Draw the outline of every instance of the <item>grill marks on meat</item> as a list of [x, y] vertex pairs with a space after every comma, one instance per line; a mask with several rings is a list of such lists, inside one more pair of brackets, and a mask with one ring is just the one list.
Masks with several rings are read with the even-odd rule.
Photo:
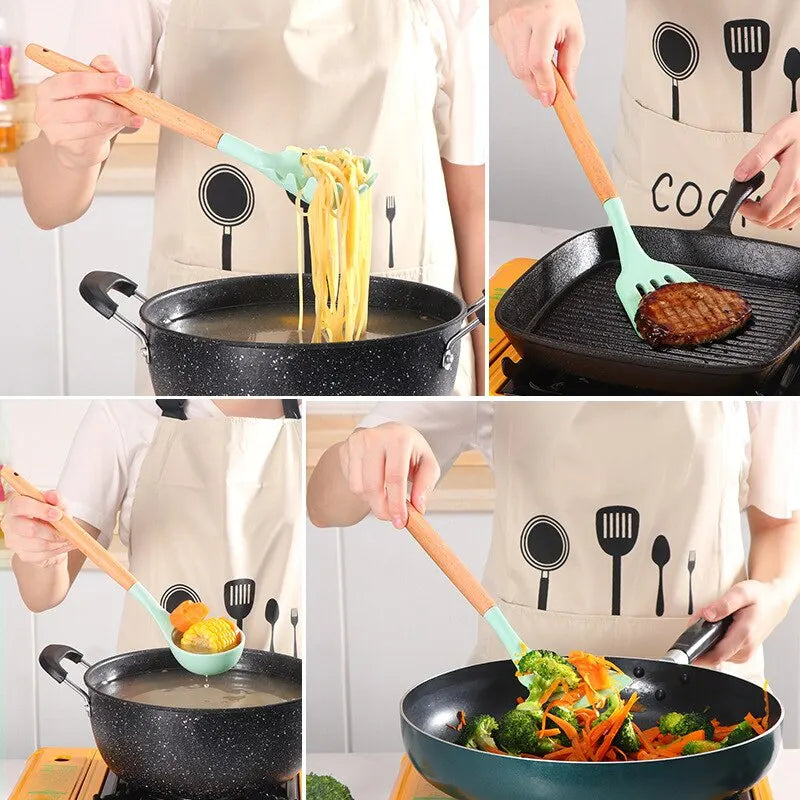
[[641, 300], [635, 318], [636, 326], [644, 340], [654, 348], [667, 347], [689, 347], [722, 340], [741, 330], [752, 317], [752, 310], [748, 302], [737, 292], [700, 282], [666, 284], [644, 295]]

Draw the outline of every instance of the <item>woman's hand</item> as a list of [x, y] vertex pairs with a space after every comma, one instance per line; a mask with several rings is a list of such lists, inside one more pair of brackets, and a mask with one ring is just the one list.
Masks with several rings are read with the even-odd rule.
[[50, 491], [45, 494], [46, 503], [16, 494], [12, 495], [6, 506], [6, 511], [2, 524], [6, 546], [18, 559], [24, 563], [48, 567], [57, 565], [67, 560], [67, 553], [75, 548], [58, 535], [50, 523], [62, 518], [65, 507], [62, 499], [56, 491]]
[[395, 528], [402, 529], [407, 523], [407, 483], [411, 481], [411, 502], [421, 513], [425, 513], [426, 499], [440, 478], [440, 468], [433, 452], [424, 437], [411, 426], [394, 423], [386, 423], [374, 428], [356, 429], [339, 448], [340, 466], [351, 493], [367, 502], [375, 516], [383, 520], [391, 520]]
[[753, 657], [759, 647], [785, 617], [792, 602], [791, 593], [781, 580], [769, 581], [746, 580], [735, 585], [718, 600], [701, 611], [700, 616], [711, 622], [717, 621], [733, 613], [734, 620], [723, 639], [708, 653], [694, 661], [697, 666], [715, 667], [724, 662], [743, 663]]
[[35, 121], [52, 147], [59, 162], [69, 169], [84, 169], [99, 165], [109, 157], [112, 139], [125, 128], [140, 128], [144, 122], [143, 118], [104, 99], [100, 95], [123, 93], [133, 87], [133, 80], [128, 76], [120, 74], [114, 61], [109, 56], [97, 56], [90, 65], [101, 72], [70, 72], [57, 74], [38, 85], [36, 96]]
[[779, 169], [771, 187], [760, 201], [746, 200], [741, 207], [741, 212], [746, 219], [771, 229], [791, 229], [800, 219], [800, 113], [794, 112], [783, 118], [766, 132], [756, 146], [745, 155], [734, 171], [735, 180], [745, 181], [763, 169], [773, 158], [779, 165]]
[[492, 0], [490, 9], [491, 17], [491, 31], [495, 42], [505, 57], [514, 76], [522, 81], [530, 94], [541, 101], [544, 106], [552, 106], [556, 95], [556, 85], [552, 65], [554, 51], [558, 50], [558, 68], [572, 95], [576, 96], [575, 80], [585, 42], [584, 28], [576, 0]]

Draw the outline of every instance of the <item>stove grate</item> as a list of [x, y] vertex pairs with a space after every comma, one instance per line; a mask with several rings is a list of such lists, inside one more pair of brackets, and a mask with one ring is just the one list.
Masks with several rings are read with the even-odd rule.
[[[107, 780], [100, 794], [95, 796], [92, 800], [166, 800], [159, 796], [126, 784], [116, 777], [113, 773], [109, 773]], [[260, 793], [249, 798], [231, 798], [231, 800], [299, 800], [299, 778], [288, 783], [273, 794]], [[218, 800], [228, 800], [222, 797]], [[183, 800], [191, 800], [190, 797]]]

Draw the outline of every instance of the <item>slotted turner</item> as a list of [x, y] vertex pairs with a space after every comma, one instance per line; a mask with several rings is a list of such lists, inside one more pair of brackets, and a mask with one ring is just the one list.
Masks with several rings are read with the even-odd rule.
[[646, 254], [637, 240], [629, 222], [621, 199], [604, 162], [572, 96], [554, 64], [557, 87], [557, 95], [553, 106], [591, 185], [601, 202], [607, 214], [616, 239], [620, 260], [621, 270], [615, 284], [616, 292], [636, 333], [640, 335], [635, 324], [635, 315], [643, 295], [666, 283], [678, 283], [695, 282], [694, 278], [680, 267], [653, 259]]
[[724, 38], [727, 56], [731, 66], [742, 73], [743, 132], [752, 132], [752, 73], [763, 66], [769, 52], [770, 40], [770, 28], [766, 21], [755, 19], [742, 19], [726, 22], [724, 26]]
[[[317, 182], [307, 175], [300, 161], [301, 150], [289, 148], [277, 153], [271, 153], [226, 132], [209, 122], [150, 93], [134, 87], [125, 93], [105, 95], [106, 99], [158, 124], [228, 155], [254, 168], [295, 197], [302, 192], [302, 199], [309, 203], [312, 197]], [[27, 57], [55, 73], [96, 71], [91, 67], [36, 44], [29, 44], [25, 50]], [[373, 172], [358, 190], [363, 191], [371, 186], [377, 176]], [[365, 159], [367, 172], [371, 171], [369, 159]]]
[[639, 513], [636, 509], [625, 506], [608, 506], [598, 510], [596, 514], [596, 532], [598, 543], [605, 554], [612, 557], [612, 615], [621, 615], [621, 574], [622, 558], [631, 552], [637, 541], [639, 529]]

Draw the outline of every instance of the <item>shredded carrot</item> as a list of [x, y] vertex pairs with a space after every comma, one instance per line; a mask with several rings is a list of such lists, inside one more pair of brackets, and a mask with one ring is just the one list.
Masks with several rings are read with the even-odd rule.
[[638, 701], [638, 695], [634, 692], [625, 704], [609, 717], [614, 720], [613, 724], [600, 745], [595, 754], [595, 761], [601, 761], [612, 744], [614, 739], [625, 721], [632, 707]]
[[714, 740], [718, 742], [722, 741], [724, 739], [738, 726], [734, 725], [726, 726], [718, 725], [714, 731]]
[[524, 698], [520, 696], [521, 697], [517, 697], [516, 702], [517, 705], [519, 705], [524, 702]]
[[565, 758], [569, 756], [573, 753], [573, 747], [566, 747], [548, 754], [543, 757], [546, 760], [557, 760], [561, 758]]
[[659, 748], [659, 754], [664, 755], [677, 756], [681, 755], [684, 747], [688, 743], [694, 741], [701, 741], [705, 740], [705, 734], [703, 730], [698, 730], [681, 737], [677, 738], [670, 744]]
[[749, 711], [745, 717], [745, 721], [749, 723], [753, 729], [758, 735], [764, 733], [765, 729], [761, 723], [761, 721], [755, 718]]
[[577, 731], [569, 722], [553, 715], [545, 715], [565, 733], [569, 739], [572, 745], [574, 754], [582, 756], [582, 760], [587, 760], [585, 756], [581, 741]]
[[[633, 722], [633, 728], [644, 749], [651, 754], [657, 753], [651, 741], [647, 736], [647, 732], [643, 731]], [[655, 728], [656, 732], [659, 729]], [[650, 731], [654, 730], [652, 727]]]
[[539, 699], [540, 704], [543, 706], [563, 683], [562, 679], [556, 679], [541, 696]]
[[559, 728], [549, 729], [545, 729], [540, 731], [540, 738], [549, 738], [554, 737], [560, 734], [561, 732]]
[[769, 682], [765, 681], [763, 687], [764, 697], [765, 713], [762, 719], [762, 724], [765, 731], [769, 726], [769, 700], [768, 683]]

